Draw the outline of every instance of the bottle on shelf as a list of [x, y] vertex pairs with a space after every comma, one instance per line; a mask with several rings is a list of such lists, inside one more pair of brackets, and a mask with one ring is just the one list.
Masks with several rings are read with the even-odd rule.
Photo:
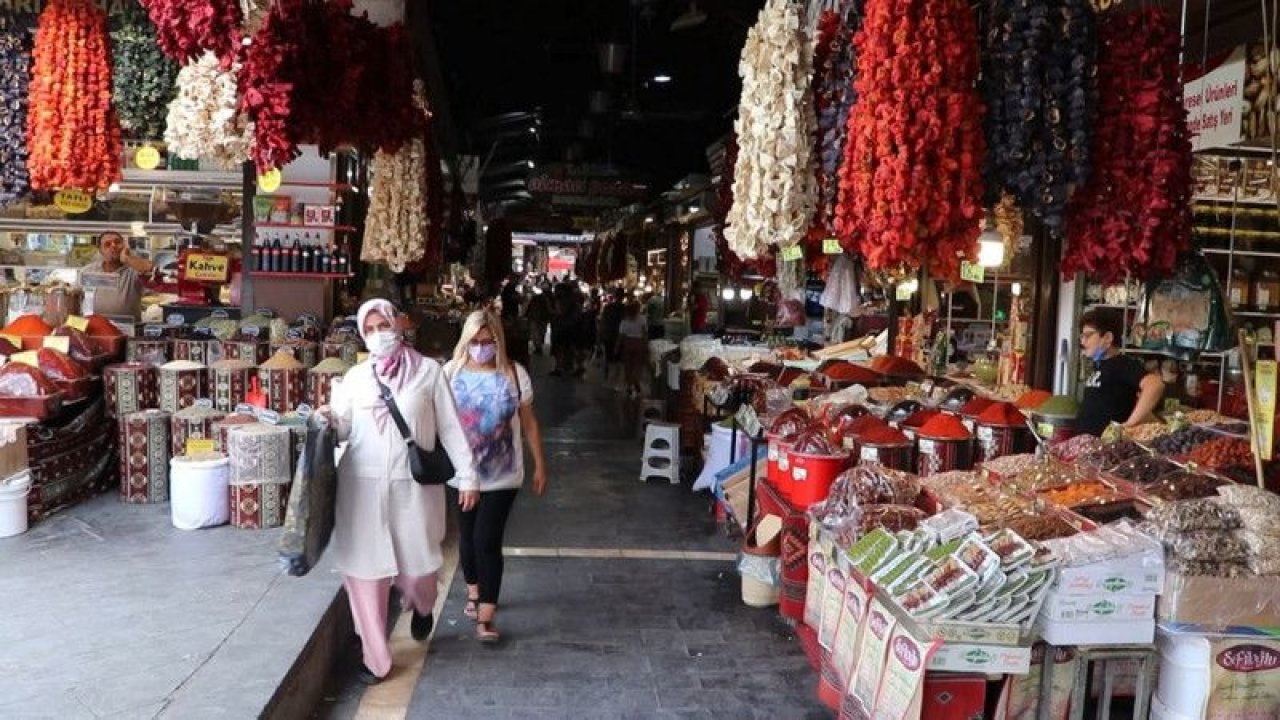
[[300, 272], [305, 273], [314, 273], [314, 249], [310, 243], [303, 245], [301, 252], [301, 259]]
[[278, 234], [272, 242], [270, 253], [271, 257], [268, 268], [270, 272], [281, 272], [283, 269], [283, 248]]
[[288, 272], [295, 273], [301, 272], [301, 248], [299, 239], [295, 237], [289, 251]]

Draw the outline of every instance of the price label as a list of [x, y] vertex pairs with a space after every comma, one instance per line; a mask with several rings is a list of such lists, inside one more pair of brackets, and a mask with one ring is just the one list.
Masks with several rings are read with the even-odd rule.
[[60, 210], [69, 214], [82, 214], [92, 209], [94, 202], [93, 196], [80, 190], [68, 189], [57, 192], [54, 197], [54, 204]]
[[195, 455], [206, 454], [215, 452], [215, 441], [211, 438], [199, 438], [193, 437], [187, 439], [185, 447], [186, 455], [190, 456]]
[[792, 245], [782, 250], [782, 258], [784, 261], [791, 262], [801, 260], [803, 257], [803, 249], [798, 245]]
[[922, 438], [918, 440], [918, 449], [921, 454], [926, 455], [933, 456], [937, 454], [937, 447], [935, 441]]
[[197, 407], [207, 409], [211, 409], [214, 407], [214, 403], [212, 399], [206, 398], [199, 398], [194, 401], [194, 406]]
[[871, 447], [867, 447], [863, 446], [860, 451], [860, 457], [863, 462], [874, 463], [878, 463], [880, 459], [878, 449]]
[[836, 255], [843, 254], [844, 250], [837, 238], [832, 237], [824, 239], [823, 244], [823, 254]]
[[983, 283], [985, 279], [985, 268], [978, 264], [962, 261], [960, 274], [962, 280], [975, 283]]
[[264, 424], [275, 425], [279, 424], [281, 421], [281, 417], [278, 412], [270, 410], [258, 410], [256, 414], [258, 420]]
[[246, 336], [254, 338], [259, 337], [261, 328], [255, 325], [247, 325], [241, 328], [241, 333]]
[[301, 418], [309, 418], [313, 412], [313, 408], [308, 404], [305, 403], [297, 405], [296, 412]]
[[66, 336], [47, 336], [43, 338], [42, 347], [56, 350], [65, 354], [69, 354], [70, 350], [70, 338]]
[[210, 317], [214, 319], [228, 319], [229, 315], [227, 311], [222, 309], [218, 309], [211, 312]]
[[164, 327], [159, 325], [151, 324], [143, 327], [143, 336], [146, 338], [156, 339], [162, 337], [164, 333]]
[[15, 335], [4, 333], [0, 333], [0, 338], [2, 338], [11, 345], [16, 348], [21, 349], [23, 344], [23, 339], [20, 337]]
[[65, 320], [65, 325], [81, 332], [86, 332], [88, 327], [88, 319], [80, 316], [71, 315]]
[[286, 336], [289, 339], [302, 339], [303, 335], [303, 331], [298, 328], [292, 328], [287, 331]]
[[234, 412], [238, 414], [246, 414], [253, 415], [258, 410], [255, 407], [246, 403], [240, 403], [235, 406]]
[[267, 307], [261, 307], [256, 310], [255, 314], [268, 318], [272, 318], [276, 317], [276, 313], [274, 309]]
[[279, 189], [283, 181], [282, 172], [278, 169], [272, 169], [259, 175], [257, 179], [258, 188], [265, 193], [272, 193]]
[[752, 437], [757, 437], [761, 435], [763, 430], [757, 414], [753, 406], [748, 403], [742, 406], [735, 415], [735, 419], [740, 428], [748, 435]]
[[185, 317], [179, 313], [171, 313], [166, 318], [167, 324], [172, 327], [179, 327], [185, 324]]
[[1264, 461], [1272, 458], [1275, 412], [1277, 405], [1277, 362], [1273, 360], [1258, 360], [1255, 371], [1255, 392], [1257, 397], [1258, 433], [1257, 439], [1258, 451]]
[[37, 351], [24, 351], [14, 354], [9, 358], [10, 362], [16, 362], [28, 365], [32, 367], [38, 367]]
[[898, 301], [909, 301], [913, 294], [913, 292], [910, 287], [904, 284], [899, 284], [896, 289], [895, 296]]
[[154, 170], [159, 166], [161, 158], [160, 152], [153, 146], [147, 145], [138, 149], [134, 156], [135, 165], [139, 168], [145, 170]]

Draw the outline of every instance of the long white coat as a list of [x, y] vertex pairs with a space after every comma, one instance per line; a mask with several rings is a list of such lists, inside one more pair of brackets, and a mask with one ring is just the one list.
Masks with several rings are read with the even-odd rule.
[[[443, 485], [426, 486], [416, 483], [410, 474], [406, 444], [390, 416], [380, 428], [374, 411], [384, 405], [369, 361], [354, 365], [332, 389], [331, 406], [340, 439], [349, 442], [339, 466], [335, 525], [331, 541], [337, 568], [345, 575], [358, 579], [373, 580], [401, 575], [420, 576], [437, 571], [443, 563], [441, 547], [445, 531], [445, 497]], [[457, 472], [457, 486], [462, 490], [477, 489], [472, 452], [457, 416], [450, 385], [437, 362], [424, 358], [418, 377], [410, 378], [394, 396], [418, 446], [430, 450], [440, 438]]]

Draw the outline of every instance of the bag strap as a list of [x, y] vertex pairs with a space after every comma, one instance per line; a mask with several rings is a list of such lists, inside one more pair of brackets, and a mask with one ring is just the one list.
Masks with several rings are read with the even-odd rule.
[[517, 398], [517, 413], [522, 403], [522, 390], [519, 378], [519, 365], [513, 362], [511, 365], [511, 370], [512, 380], [516, 390]]
[[408, 443], [415, 443], [406, 422], [399, 409], [389, 388], [378, 378], [376, 368], [371, 368], [373, 376], [379, 388], [379, 393], [404, 440]]

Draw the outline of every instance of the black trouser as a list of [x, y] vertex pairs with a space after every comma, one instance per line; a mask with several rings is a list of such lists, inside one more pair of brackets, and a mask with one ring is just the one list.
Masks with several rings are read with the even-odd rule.
[[503, 551], [503, 539], [507, 521], [518, 492], [517, 489], [484, 491], [473, 510], [460, 513], [459, 559], [467, 585], [479, 585], [479, 603], [496, 604], [499, 596], [504, 568]]

